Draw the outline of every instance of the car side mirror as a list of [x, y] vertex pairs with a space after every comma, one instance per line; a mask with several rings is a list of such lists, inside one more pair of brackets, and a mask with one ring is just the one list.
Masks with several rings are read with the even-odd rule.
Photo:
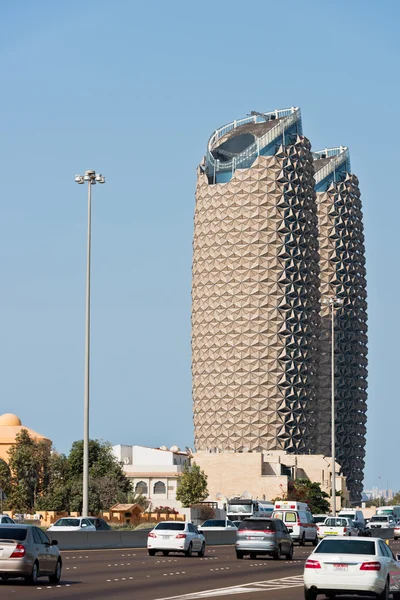
[[87, 527], [87, 526], [84, 522], [81, 526], [81, 528], [83, 528]]
[[53, 539], [51, 542], [51, 545], [54, 546], [58, 546], [58, 541]]
[[396, 560], [400, 562], [400, 555], [398, 552], [396, 555]]
[[289, 526], [287, 529], [288, 533], [292, 533], [293, 532], [293, 528], [289, 528]]

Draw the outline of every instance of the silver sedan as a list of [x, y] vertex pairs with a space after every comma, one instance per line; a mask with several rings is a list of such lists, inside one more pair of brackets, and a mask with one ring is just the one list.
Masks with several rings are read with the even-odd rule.
[[51, 542], [45, 533], [37, 527], [28, 525], [10, 524], [0, 525], [0, 577], [3, 579], [23, 577], [27, 583], [36, 585], [38, 577], [47, 576], [51, 583], [58, 583], [61, 577], [62, 561], [55, 539]]

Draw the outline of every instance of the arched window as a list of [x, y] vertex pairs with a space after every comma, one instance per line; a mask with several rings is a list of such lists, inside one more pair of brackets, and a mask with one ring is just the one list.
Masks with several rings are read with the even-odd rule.
[[141, 481], [137, 483], [135, 489], [136, 494], [148, 494], [148, 487], [146, 483], [143, 481]]
[[154, 494], [166, 494], [166, 487], [164, 483], [160, 481], [159, 481], [154, 484], [153, 491]]

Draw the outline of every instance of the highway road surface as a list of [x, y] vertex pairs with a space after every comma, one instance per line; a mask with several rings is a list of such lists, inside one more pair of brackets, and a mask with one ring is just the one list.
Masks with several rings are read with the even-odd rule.
[[[12, 580], [0, 582], [0, 599], [15, 600], [33, 599], [38, 600], [68, 599], [91, 600], [111, 599], [122, 600], [196, 600], [222, 597], [227, 600], [302, 600], [304, 596], [302, 580], [304, 562], [313, 549], [310, 545], [304, 548], [296, 546], [293, 561], [276, 561], [268, 557], [264, 558], [237, 560], [233, 546], [208, 546], [204, 559], [196, 556], [189, 558], [177, 554], [166, 557], [160, 554], [150, 557], [144, 549], [76, 551], [62, 552], [63, 564], [62, 580], [59, 585], [49, 584], [47, 578], [40, 579], [37, 586], [26, 586], [22, 580]], [[400, 542], [390, 541], [393, 552], [400, 552]], [[355, 596], [349, 596], [347, 600], [355, 600]]]

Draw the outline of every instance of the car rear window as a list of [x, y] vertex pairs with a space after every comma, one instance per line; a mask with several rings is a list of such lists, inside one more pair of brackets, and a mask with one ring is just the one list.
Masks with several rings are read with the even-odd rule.
[[387, 516], [372, 516], [371, 518], [371, 522], [387, 522], [389, 519], [389, 517]]
[[54, 523], [55, 528], [56, 527], [63, 526], [63, 527], [67, 526], [72, 527], [79, 527], [80, 525], [80, 521], [79, 519], [69, 518], [63, 518]]
[[327, 518], [325, 521], [324, 525], [326, 526], [335, 527], [344, 527], [348, 524], [347, 523], [346, 519], [342, 518]]
[[313, 521], [315, 524], [319, 523], [323, 523], [327, 517], [325, 516], [315, 516], [313, 517]]
[[243, 520], [240, 525], [238, 530], [255, 530], [260, 531], [271, 530], [275, 531], [276, 529], [275, 522], [272, 520]]
[[9, 527], [0, 527], [0, 540], [11, 540], [22, 541], [26, 539], [27, 533], [27, 528], [20, 528], [8, 526]]
[[364, 540], [355, 540], [349, 539], [347, 540], [323, 539], [314, 552], [316, 553], [343, 554], [353, 554], [376, 555], [375, 542]]
[[[224, 521], [226, 520], [206, 520], [202, 525], [202, 527], [225, 527], [226, 522]], [[229, 521], [228, 519], [228, 523], [232, 523]]]
[[168, 530], [181, 531], [185, 529], [185, 523], [181, 523], [177, 522], [175, 523], [160, 523], [154, 528], [157, 530]]

